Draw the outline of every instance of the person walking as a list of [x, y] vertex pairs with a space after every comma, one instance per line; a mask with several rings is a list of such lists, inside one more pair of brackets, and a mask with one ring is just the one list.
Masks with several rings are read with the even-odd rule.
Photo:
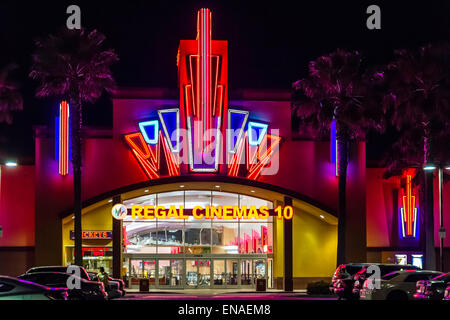
[[105, 291], [108, 292], [109, 292], [109, 277], [108, 273], [105, 272], [104, 267], [100, 267], [99, 270], [99, 272], [97, 276], [98, 277], [98, 281], [103, 283], [105, 288]]

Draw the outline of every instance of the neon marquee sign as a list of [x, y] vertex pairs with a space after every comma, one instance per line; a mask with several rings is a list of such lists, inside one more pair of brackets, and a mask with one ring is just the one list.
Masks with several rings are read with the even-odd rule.
[[138, 123], [138, 131], [125, 135], [125, 140], [142, 169], [150, 180], [166, 176], [179, 176], [182, 172], [195, 173], [219, 173], [231, 176], [239, 176], [254, 180], [260, 177], [265, 168], [268, 168], [278, 151], [281, 139], [266, 123], [253, 119], [249, 111], [236, 107], [228, 107], [227, 65], [228, 67], [227, 41], [219, 40], [212, 40], [212, 15], [209, 9], [203, 8], [197, 12], [197, 40], [180, 40], [177, 61], [179, 76], [180, 99], [179, 106], [158, 110], [154, 117]]

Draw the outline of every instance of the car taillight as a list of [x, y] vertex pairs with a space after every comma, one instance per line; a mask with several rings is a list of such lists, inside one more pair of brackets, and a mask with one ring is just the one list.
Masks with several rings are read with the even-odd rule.
[[68, 300], [68, 295], [67, 291], [50, 291], [44, 294], [50, 299], [53, 300]]

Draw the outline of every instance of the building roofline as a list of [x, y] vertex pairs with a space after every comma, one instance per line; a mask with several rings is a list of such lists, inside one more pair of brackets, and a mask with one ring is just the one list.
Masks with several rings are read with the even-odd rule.
[[[115, 89], [112, 95], [114, 99], [178, 99], [178, 90], [167, 88], [136, 87], [120, 87]], [[251, 100], [274, 101], [290, 101], [291, 97], [291, 91], [283, 89], [237, 89], [229, 92], [229, 100]]]

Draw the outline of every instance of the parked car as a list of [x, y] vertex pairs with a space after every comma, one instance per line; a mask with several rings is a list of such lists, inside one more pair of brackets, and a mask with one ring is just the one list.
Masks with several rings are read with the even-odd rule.
[[[105, 300], [109, 297], [104, 288], [103, 283], [87, 280], [77, 276], [66, 273], [58, 272], [37, 272], [35, 273], [30, 273], [19, 276], [19, 279], [30, 281], [38, 284], [50, 287], [60, 287], [68, 289], [68, 295], [70, 300]], [[76, 281], [78, 280], [80, 284], [80, 288], [68, 288], [68, 287], [68, 281], [71, 276]]]
[[408, 271], [396, 271], [388, 274], [381, 278], [378, 289], [373, 282], [372, 278], [366, 279], [360, 292], [360, 299], [365, 300], [407, 300], [412, 299], [415, 292], [417, 281], [424, 280], [428, 280], [441, 274], [441, 272], [424, 270], [412, 270]]
[[[112, 282], [117, 283], [117, 290], [120, 291], [120, 296], [125, 296], [126, 292], [125, 288], [125, 284], [123, 280], [115, 278], [109, 277], [108, 278], [111, 285]], [[98, 276], [97, 274], [92, 272], [88, 272], [88, 274], [91, 280], [98, 281]]]
[[[27, 273], [25, 274], [35, 273], [50, 272], [54, 272], [71, 273], [67, 271], [68, 267], [64, 266], [37, 266], [39, 267], [34, 267], [25, 272]], [[88, 274], [84, 267], [79, 267], [80, 271], [80, 272], [79, 276], [84, 279], [89, 281], [92, 279], [90, 279]]]
[[[354, 298], [359, 299], [360, 291], [362, 288], [365, 280], [373, 274], [368, 272], [368, 265], [356, 273], [353, 278], [354, 282], [352, 291]], [[419, 270], [421, 269], [413, 265], [386, 264], [381, 264], [375, 263], [371, 265], [375, 265], [378, 266], [380, 270], [380, 278], [390, 273], [395, 271], [412, 270]]]
[[414, 293], [414, 298], [418, 299], [435, 300], [441, 300], [444, 298], [444, 294], [446, 289], [450, 284], [450, 273], [446, 273], [438, 276], [430, 280], [426, 280], [418, 281], [416, 285], [417, 290], [415, 294]]
[[68, 294], [67, 289], [61, 288], [51, 288], [27, 281], [7, 276], [0, 276], [0, 300], [68, 300]]
[[[53, 272], [58, 272], [67, 273], [67, 267], [63, 266], [41, 266], [37, 267], [34, 267], [27, 271], [26, 274], [32, 273]], [[123, 292], [120, 288], [121, 282], [113, 278], [110, 282], [110, 288], [107, 289], [108, 299], [112, 299], [124, 296]], [[80, 274], [79, 276], [83, 279], [90, 281], [94, 281], [98, 282], [98, 278], [91, 279], [89, 274], [84, 267], [80, 267]]]
[[350, 299], [354, 298], [352, 291], [354, 282], [353, 277], [354, 275], [368, 264], [354, 263], [350, 263], [348, 264], [342, 264], [338, 267], [333, 275], [330, 286], [330, 290], [333, 294], [337, 295], [339, 299], [345, 298], [346, 299]]
[[447, 286], [447, 287], [444, 293], [444, 300], [450, 301], [450, 286]]

